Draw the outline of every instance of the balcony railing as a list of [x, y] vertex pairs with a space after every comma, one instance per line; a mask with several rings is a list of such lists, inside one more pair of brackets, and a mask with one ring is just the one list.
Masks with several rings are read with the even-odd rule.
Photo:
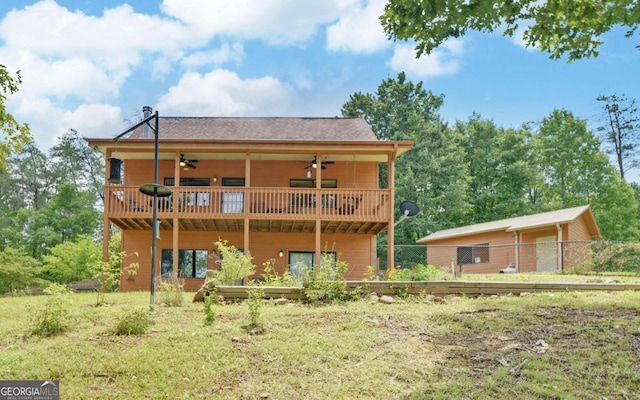
[[[215, 219], [248, 217], [259, 219], [313, 219], [317, 218], [343, 220], [386, 221], [390, 215], [390, 191], [386, 189], [332, 189], [237, 187], [202, 187], [186, 186], [184, 187], [170, 187], [173, 195], [163, 198], [158, 198], [158, 217], [163, 218], [173, 217], [186, 218], [208, 218]], [[106, 213], [108, 217], [131, 218], [146, 218], [152, 216], [152, 198], [142, 194], [137, 186], [106, 186]]]

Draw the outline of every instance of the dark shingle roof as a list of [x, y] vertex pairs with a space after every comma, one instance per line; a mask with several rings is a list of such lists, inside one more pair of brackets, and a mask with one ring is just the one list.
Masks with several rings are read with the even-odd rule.
[[[360, 118], [241, 118], [193, 117], [160, 117], [160, 139], [224, 139], [247, 140], [255, 139], [262, 140], [312, 141], [377, 141], [374, 132], [364, 119]], [[139, 128], [131, 134], [130, 138], [135, 139], [143, 138], [142, 128]]]

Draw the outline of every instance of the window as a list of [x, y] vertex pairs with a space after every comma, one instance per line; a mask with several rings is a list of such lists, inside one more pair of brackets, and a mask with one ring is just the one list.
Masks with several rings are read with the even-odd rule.
[[[290, 179], [290, 187], [309, 188], [315, 188], [316, 183], [316, 179]], [[321, 179], [321, 188], [337, 188], [337, 179]]]
[[[180, 177], [180, 186], [210, 186], [210, 178], [202, 178], [184, 177], [186, 178]], [[174, 186], [175, 182], [175, 177], [165, 177], [164, 180], [164, 186]]]
[[[302, 251], [301, 252], [289, 251], [289, 271], [292, 277], [298, 282], [302, 280], [308, 271], [313, 270], [315, 263], [315, 252]], [[337, 257], [335, 252], [321, 252], [321, 264], [323, 267], [325, 262], [330, 262], [331, 266], [335, 266], [335, 264]]]
[[471, 264], [489, 262], [489, 243], [485, 243], [481, 244], [477, 244], [472, 246], [462, 246], [457, 248], [457, 256], [458, 264]]
[[[208, 267], [208, 250], [179, 249], [178, 258], [178, 277], [183, 278], [204, 278]], [[171, 277], [173, 269], [173, 250], [169, 249], [162, 249], [161, 270], [162, 277]]]

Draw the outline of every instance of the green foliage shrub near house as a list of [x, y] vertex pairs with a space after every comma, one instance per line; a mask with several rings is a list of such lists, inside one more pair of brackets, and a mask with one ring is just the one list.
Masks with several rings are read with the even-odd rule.
[[288, 269], [282, 274], [278, 274], [275, 268], [275, 259], [271, 259], [263, 264], [262, 284], [265, 286], [270, 286], [287, 287], [298, 286], [298, 282], [293, 277]]
[[417, 264], [413, 267], [404, 269], [391, 268], [387, 273], [387, 277], [389, 280], [400, 281], [426, 281], [440, 278], [442, 274], [439, 269], [432, 265]]
[[253, 263], [253, 258], [248, 251], [246, 254], [240, 251], [234, 246], [229, 244], [227, 240], [219, 240], [214, 243], [219, 250], [220, 260], [220, 270], [216, 276], [216, 278], [221, 285], [237, 285], [245, 278], [254, 274], [255, 272], [255, 266]]
[[69, 329], [70, 321], [69, 308], [72, 304], [71, 293], [65, 286], [57, 283], [53, 283], [43, 290], [47, 295], [44, 307], [40, 307], [32, 311], [31, 320], [31, 328], [25, 335], [26, 337], [33, 336], [52, 336], [64, 332]]
[[338, 259], [334, 263], [332, 253], [325, 253], [321, 255], [322, 261], [312, 269], [308, 270], [304, 279], [303, 286], [303, 290], [306, 297], [312, 304], [323, 303], [328, 303], [336, 301], [343, 301], [352, 299], [360, 293], [356, 291], [349, 292], [346, 287], [346, 283], [344, 278], [348, 268], [348, 264]]
[[211, 294], [204, 297], [204, 309], [203, 309], [205, 316], [205, 322], [204, 320], [205, 325], [209, 326], [213, 324], [214, 323], [216, 319], [215, 312], [213, 308], [213, 304], [214, 302], [213, 297]]
[[178, 306], [182, 306], [184, 302], [184, 298], [183, 294], [184, 290], [184, 283], [179, 281], [177, 280], [168, 280], [160, 282], [159, 287], [159, 297], [160, 303], [165, 305], [174, 307]]

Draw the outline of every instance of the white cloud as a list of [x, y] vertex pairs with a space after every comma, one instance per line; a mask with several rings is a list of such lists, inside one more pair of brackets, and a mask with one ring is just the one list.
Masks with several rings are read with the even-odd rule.
[[120, 132], [112, 132], [113, 128], [124, 126], [120, 108], [105, 104], [90, 104], [82, 105], [74, 110], [65, 110], [57, 106], [49, 99], [25, 99], [20, 102], [13, 113], [18, 120], [29, 123], [36, 144], [43, 151], [54, 145], [59, 137], [70, 129], [75, 129], [82, 137], [97, 137], [111, 134], [115, 135]]
[[229, 62], [237, 64], [244, 60], [245, 55], [243, 46], [239, 43], [230, 44], [225, 42], [220, 48], [196, 52], [189, 55], [182, 59], [181, 64], [188, 68], [197, 68], [202, 66], [211, 65], [217, 67]]
[[234, 72], [222, 69], [216, 69], [204, 75], [193, 73], [188, 73], [159, 100], [157, 108], [163, 110], [164, 115], [213, 116], [255, 116], [284, 115], [288, 112], [293, 95], [289, 88], [276, 79], [268, 76], [257, 79], [242, 79]]
[[414, 46], [404, 44], [394, 46], [394, 53], [388, 64], [394, 71], [405, 71], [409, 74], [420, 77], [431, 77], [455, 74], [460, 70], [460, 58], [464, 53], [464, 42], [460, 39], [454, 39], [446, 42], [440, 47], [429, 54], [416, 58]]
[[389, 44], [379, 19], [383, 12], [386, 0], [371, 0], [365, 3], [358, 1], [351, 1], [346, 6], [340, 17], [340, 20], [327, 28], [327, 48], [331, 50], [337, 50], [354, 52], [359, 53], [372, 53], [386, 48]]
[[301, 44], [316, 36], [319, 24], [328, 23], [338, 18], [339, 10], [335, 1], [321, 0], [259, 0], [237, 0], [233, 1], [223, 0], [163, 0], [162, 10], [167, 14], [187, 23], [190, 27], [206, 36], [218, 35], [240, 39], [259, 39], [271, 44]]

